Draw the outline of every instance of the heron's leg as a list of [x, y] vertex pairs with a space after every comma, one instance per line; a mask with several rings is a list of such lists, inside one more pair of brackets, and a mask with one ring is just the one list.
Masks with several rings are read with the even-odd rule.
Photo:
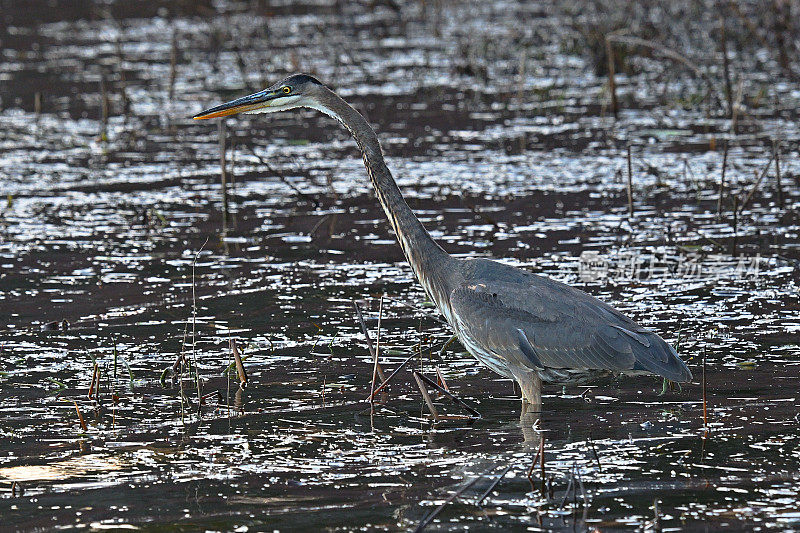
[[538, 447], [541, 439], [540, 429], [542, 405], [541, 396], [542, 381], [535, 373], [531, 373], [528, 380], [520, 381], [523, 396], [522, 401], [520, 419], [520, 426], [525, 444], [533, 448]]
[[541, 411], [542, 399], [542, 381], [536, 372], [526, 372], [523, 374], [519, 374], [516, 376], [522, 392], [523, 404], [528, 403], [538, 411]]

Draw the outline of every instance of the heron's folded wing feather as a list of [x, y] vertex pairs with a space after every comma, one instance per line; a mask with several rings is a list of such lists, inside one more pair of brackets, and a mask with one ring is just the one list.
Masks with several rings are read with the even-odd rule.
[[474, 342], [511, 365], [523, 368], [624, 371], [645, 370], [682, 382], [691, 379], [691, 375], [672, 349], [656, 334], [639, 326], [614, 309], [585, 293], [543, 278], [529, 278], [525, 284], [496, 281], [468, 282], [454, 289], [449, 298], [460, 330]]

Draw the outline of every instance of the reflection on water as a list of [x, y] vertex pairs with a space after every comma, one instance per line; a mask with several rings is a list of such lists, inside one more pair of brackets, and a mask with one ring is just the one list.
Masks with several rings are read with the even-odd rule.
[[[762, 77], [743, 77], [740, 135], [731, 139], [726, 168], [727, 190], [744, 200], [771, 157], [773, 136], [784, 142], [782, 202], [770, 173], [735, 218], [725, 202], [717, 215], [728, 117], [691, 104], [699, 81], [643, 55], [618, 77], [621, 117], [615, 122], [607, 109], [606, 79], [579, 50], [581, 14], [559, 4], [482, 2], [466, 7], [445, 2], [402, 4], [399, 12], [382, 3], [297, 6], [226, 1], [212, 4], [108, 2], [94, 11], [31, 8], [0, 29], [3, 44], [0, 237], [0, 509], [3, 524], [15, 529], [146, 526], [220, 530], [410, 529], [449, 499], [428, 530], [464, 528], [612, 530], [638, 528], [786, 530], [799, 527], [798, 368], [798, 228], [797, 87], [789, 83], [763, 85], [766, 66], [755, 51], [737, 57], [736, 68]], [[250, 91], [298, 68], [316, 73], [367, 114], [379, 130], [389, 162], [411, 206], [452, 254], [490, 255], [586, 289], [656, 330], [678, 347], [699, 381], [675, 390], [652, 378], [627, 378], [585, 387], [546, 387], [542, 406], [523, 411], [513, 384], [483, 369], [456, 344], [440, 358], [437, 349], [451, 336], [411, 277], [372, 193], [354, 145], [333, 121], [309, 112], [228, 121], [229, 216], [224, 234], [217, 129], [186, 118], [209, 104]], [[451, 388], [481, 413], [481, 420], [431, 422], [409, 369], [399, 372], [372, 418], [365, 411], [372, 365], [351, 301], [363, 299], [366, 323], [375, 331], [379, 295], [386, 294], [381, 336], [384, 369], [391, 372], [412, 352], [420, 355], [408, 365], [431, 376], [438, 365]], [[231, 337], [241, 350], [249, 381], [244, 391], [226, 375]], [[625, 151], [632, 144], [634, 216], [628, 217]], [[704, 428], [700, 379], [705, 358], [709, 428]], [[193, 365], [175, 380], [169, 371], [182, 351]], [[86, 398], [96, 361], [99, 369], [100, 400]], [[81, 430], [73, 402], [77, 402], [88, 429]], [[458, 411], [443, 397], [436, 409]]]
[[120, 470], [119, 458], [113, 456], [109, 457], [93, 454], [74, 457], [61, 461], [54, 461], [41, 465], [31, 465], [0, 468], [0, 478], [12, 482], [48, 481], [57, 481], [80, 477], [98, 477], [107, 472]]

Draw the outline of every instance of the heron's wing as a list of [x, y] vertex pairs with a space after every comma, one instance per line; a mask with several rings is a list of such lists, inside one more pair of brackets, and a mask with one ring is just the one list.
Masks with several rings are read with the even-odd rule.
[[639, 326], [614, 309], [586, 293], [550, 279], [526, 273], [521, 279], [472, 279], [451, 291], [450, 300], [459, 330], [474, 345], [515, 367], [548, 371], [560, 369], [578, 371], [606, 370], [615, 372], [646, 371], [680, 382], [691, 380], [691, 373], [672, 348], [655, 333]]

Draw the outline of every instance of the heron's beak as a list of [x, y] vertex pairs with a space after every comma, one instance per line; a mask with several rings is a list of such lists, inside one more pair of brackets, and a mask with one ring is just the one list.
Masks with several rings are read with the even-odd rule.
[[287, 95], [276, 91], [264, 90], [211, 108], [201, 112], [191, 118], [198, 120], [203, 119], [209, 119], [250, 112], [257, 110], [274, 106], [276, 107], [281, 104], [280, 100]]

